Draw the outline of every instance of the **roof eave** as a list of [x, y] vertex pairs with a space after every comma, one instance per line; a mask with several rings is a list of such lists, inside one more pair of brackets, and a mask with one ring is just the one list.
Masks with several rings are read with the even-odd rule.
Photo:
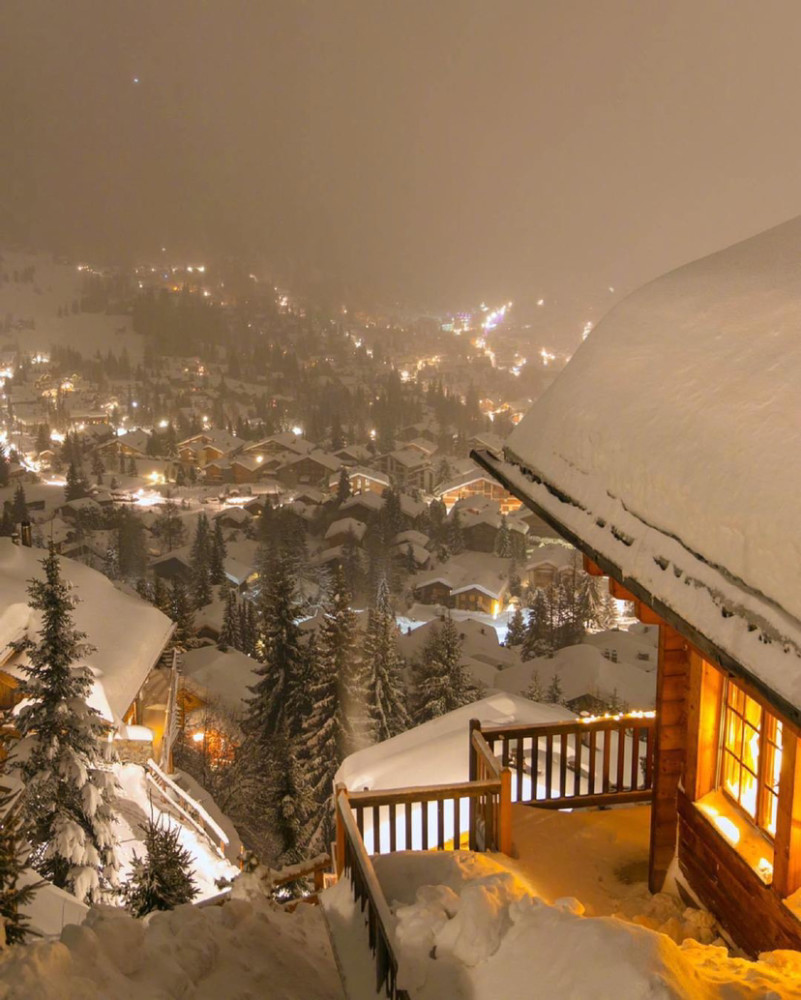
[[[562, 537], [585, 555], [601, 569], [604, 574], [615, 580], [636, 598], [650, 608], [669, 625], [682, 635], [705, 657], [730, 675], [743, 678], [795, 726], [801, 728], [801, 709], [776, 692], [764, 681], [749, 670], [653, 594], [635, 579], [625, 575], [619, 566], [555, 518], [552, 513], [535, 502], [524, 490], [520, 490], [503, 472], [503, 461], [484, 449], [471, 450], [470, 457], [511, 493], [516, 496]], [[538, 480], [556, 496], [569, 500], [564, 493], [543, 480]]]

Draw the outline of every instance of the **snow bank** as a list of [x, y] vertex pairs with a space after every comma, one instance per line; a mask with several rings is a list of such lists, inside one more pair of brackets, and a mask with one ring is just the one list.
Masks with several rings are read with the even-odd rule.
[[[425, 854], [396, 854], [376, 858], [376, 871], [396, 918], [395, 940], [399, 964], [399, 983], [417, 1000], [497, 1000], [530, 1000], [533, 996], [559, 1000], [677, 1000], [790, 1000], [801, 997], [801, 954], [775, 951], [758, 962], [730, 958], [725, 948], [686, 941], [680, 946], [666, 934], [613, 917], [585, 918], [581, 903], [573, 899], [558, 900], [553, 906], [528, 893], [526, 886], [488, 856], [455, 851]], [[359, 910], [352, 902], [347, 880], [324, 894], [324, 905], [330, 920], [344, 919], [349, 911], [359, 926]]]
[[0, 1000], [180, 1000], [241, 1000], [258, 997], [273, 1000], [342, 1000], [342, 992], [319, 909], [305, 906], [288, 915], [269, 901], [253, 883], [246, 880], [236, 886], [235, 897], [221, 906], [196, 907], [189, 905], [136, 920], [124, 911], [108, 908], [93, 908], [82, 926], [72, 925], [64, 929], [60, 941], [17, 946], [0, 953]]

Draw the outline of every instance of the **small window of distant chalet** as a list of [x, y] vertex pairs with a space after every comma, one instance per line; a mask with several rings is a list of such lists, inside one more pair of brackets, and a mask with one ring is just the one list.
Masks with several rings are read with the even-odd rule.
[[725, 697], [721, 721], [721, 763], [720, 782], [724, 793], [744, 811], [757, 826], [772, 838], [775, 836], [778, 811], [778, 797], [782, 750], [782, 723], [733, 682], [729, 681], [725, 686]]

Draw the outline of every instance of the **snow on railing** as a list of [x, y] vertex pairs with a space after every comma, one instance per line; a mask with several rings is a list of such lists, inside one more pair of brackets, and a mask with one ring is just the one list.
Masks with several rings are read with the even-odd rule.
[[146, 764], [146, 778], [159, 792], [164, 800], [184, 818], [198, 832], [210, 841], [221, 857], [225, 857], [225, 849], [230, 843], [228, 836], [204, 808], [173, 780], [165, 774], [154, 760], [149, 759]]

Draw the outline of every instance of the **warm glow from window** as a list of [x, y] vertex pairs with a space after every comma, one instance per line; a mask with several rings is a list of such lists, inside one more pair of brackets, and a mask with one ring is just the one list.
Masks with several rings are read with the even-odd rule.
[[778, 807], [778, 790], [781, 767], [782, 724], [733, 682], [727, 684], [723, 719], [722, 774], [722, 786], [727, 795], [737, 803], [758, 826], [771, 836], [775, 836]]

